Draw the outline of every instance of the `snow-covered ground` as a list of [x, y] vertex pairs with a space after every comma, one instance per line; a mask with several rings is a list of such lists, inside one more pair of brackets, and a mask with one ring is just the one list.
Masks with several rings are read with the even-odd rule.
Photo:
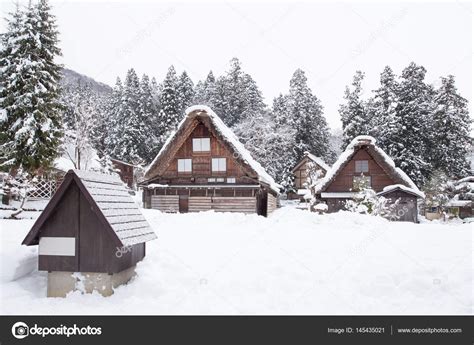
[[34, 220], [0, 220], [1, 260], [0, 314], [354, 314], [473, 314], [473, 226], [468, 224], [412, 223], [392, 223], [380, 218], [343, 212], [322, 216], [288, 206], [278, 210], [267, 219], [253, 215], [205, 212], [198, 214], [164, 214], [154, 210], [144, 210], [144, 214], [156, 231], [158, 239], [147, 244], [147, 257], [137, 267], [137, 276], [130, 284], [118, 288], [113, 296], [104, 298], [99, 295], [82, 295], [78, 292], [72, 293], [66, 298], [46, 298], [46, 274], [36, 270], [36, 248], [19, 246]]

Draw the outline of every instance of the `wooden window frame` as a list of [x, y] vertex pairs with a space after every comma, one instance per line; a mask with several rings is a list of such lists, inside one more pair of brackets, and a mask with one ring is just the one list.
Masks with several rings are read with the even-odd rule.
[[[192, 172], [192, 158], [178, 158], [177, 161], [177, 172], [180, 174], [191, 174]], [[184, 170], [180, 170], [180, 161], [184, 161]], [[186, 170], [186, 161], [189, 161], [190, 163], [190, 170]]]
[[[226, 173], [227, 171], [227, 159], [224, 157], [215, 157], [211, 159], [211, 172], [214, 173]], [[225, 169], [223, 170], [220, 169], [220, 160], [223, 160], [225, 163]], [[215, 160], [219, 160], [217, 162], [218, 170], [214, 170], [214, 162]]]
[[[211, 150], [211, 138], [209, 137], [200, 137], [196, 138], [192, 138], [192, 149], [193, 153], [209, 153]], [[208, 149], [204, 150], [202, 148], [204, 139], [207, 139], [208, 143]], [[195, 146], [195, 142], [198, 143], [199, 143], [199, 149], [196, 149]]]
[[[369, 171], [369, 161], [367, 160], [355, 160], [355, 172], [358, 173], [368, 173]], [[366, 170], [363, 170], [365, 167], [366, 164]], [[361, 166], [362, 164], [362, 168]]]

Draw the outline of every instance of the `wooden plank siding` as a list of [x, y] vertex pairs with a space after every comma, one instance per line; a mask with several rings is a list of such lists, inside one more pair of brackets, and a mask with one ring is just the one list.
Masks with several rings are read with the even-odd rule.
[[154, 209], [158, 209], [164, 212], [179, 212], [179, 196], [177, 195], [152, 195], [151, 198], [151, 208]]
[[271, 194], [269, 192], [267, 202], [267, 214], [269, 214], [276, 210], [277, 206], [277, 198]]

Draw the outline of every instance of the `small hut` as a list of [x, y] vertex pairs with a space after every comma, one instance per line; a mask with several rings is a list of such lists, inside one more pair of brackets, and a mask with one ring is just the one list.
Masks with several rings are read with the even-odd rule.
[[70, 170], [65, 176], [64, 180], [23, 241], [24, 245], [39, 245], [39, 270], [48, 272], [48, 297], [65, 297], [67, 293], [80, 288], [85, 292], [97, 291], [105, 296], [111, 295], [114, 288], [129, 281], [133, 277], [136, 264], [145, 257], [145, 243], [157, 237], [118, 176], [75, 170]]
[[357, 192], [357, 186], [363, 184], [374, 190], [378, 195], [382, 195], [392, 203], [397, 202], [392, 219], [393, 220], [418, 222], [418, 212], [417, 199], [424, 199], [424, 195], [414, 183], [394, 162], [381, 148], [376, 145], [376, 140], [370, 136], [357, 136], [348, 146], [324, 177], [314, 186], [313, 193], [316, 198], [328, 205], [328, 212], [335, 212], [344, 208], [346, 201], [353, 198]]
[[330, 166], [324, 162], [322, 158], [314, 155], [306, 150], [302, 158], [295, 166], [292, 170], [295, 179], [294, 182], [294, 186], [297, 192], [288, 192], [288, 199], [299, 199], [304, 200], [304, 196], [310, 193], [309, 188], [308, 188], [311, 183], [311, 176], [316, 174], [318, 178], [324, 177], [327, 172], [330, 168]]

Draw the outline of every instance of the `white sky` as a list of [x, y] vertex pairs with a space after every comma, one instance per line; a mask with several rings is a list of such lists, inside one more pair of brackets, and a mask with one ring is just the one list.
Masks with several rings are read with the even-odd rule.
[[[206, 76], [210, 69], [218, 76], [227, 69], [229, 60], [235, 56], [241, 60], [244, 70], [251, 74], [261, 89], [269, 105], [277, 94], [287, 92], [290, 78], [296, 67], [305, 70], [312, 90], [321, 100], [331, 128], [340, 128], [338, 106], [341, 102], [345, 85], [351, 82], [354, 73], [358, 68], [366, 73], [365, 91], [377, 88], [379, 75], [385, 65], [390, 65], [397, 74], [412, 60], [428, 69], [427, 80], [435, 83], [440, 75], [455, 74], [460, 93], [469, 100], [472, 116], [472, 8], [470, 3], [457, 2], [445, 3], [407, 3], [375, 3], [347, 2], [343, 3], [307, 2], [240, 2], [160, 3], [123, 1], [119, 2], [86, 2], [52, 1], [53, 8], [58, 20], [63, 56], [60, 61], [69, 68], [112, 86], [117, 76], [123, 77], [130, 67], [161, 80], [172, 63], [179, 73], [185, 68], [195, 83]], [[1, 0], [1, 13], [3, 17], [14, 8], [13, 1]], [[0, 28], [3, 33], [5, 27], [2, 21]]]

